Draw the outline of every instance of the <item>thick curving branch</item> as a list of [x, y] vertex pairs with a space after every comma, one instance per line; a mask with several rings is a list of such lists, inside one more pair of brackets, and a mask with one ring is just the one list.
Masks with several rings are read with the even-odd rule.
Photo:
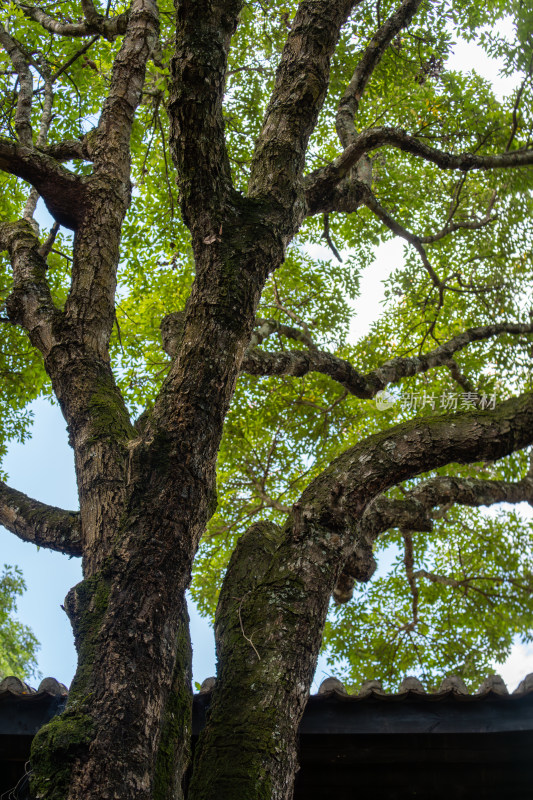
[[82, 540], [80, 516], [78, 512], [67, 511], [39, 502], [16, 490], [0, 481], [0, 524], [24, 541], [72, 556], [82, 556]]
[[387, 48], [398, 33], [410, 23], [422, 3], [422, 0], [403, 0], [400, 6], [385, 22], [374, 35], [359, 61], [351, 79], [340, 101], [336, 118], [336, 130], [342, 146], [346, 148], [350, 144], [354, 142], [357, 136], [354, 120], [363, 93], [376, 67], [381, 60]]
[[414, 357], [396, 358], [389, 361], [365, 375], [361, 374], [347, 361], [331, 354], [317, 349], [285, 351], [273, 353], [260, 350], [256, 347], [252, 347], [247, 350], [242, 363], [242, 371], [254, 375], [270, 376], [275, 375], [290, 375], [300, 377], [314, 371], [327, 375], [339, 383], [352, 394], [362, 399], [371, 399], [388, 385], [396, 382], [403, 378], [422, 373], [439, 366], [449, 366], [452, 356], [473, 342], [482, 341], [505, 333], [517, 335], [533, 334], [533, 323], [498, 323], [467, 330], [428, 353]]
[[[503, 403], [491, 412], [477, 412], [413, 420], [370, 437], [343, 453], [307, 487], [282, 528], [265, 522], [254, 526], [242, 537], [232, 556], [221, 592], [215, 623], [218, 663], [222, 665], [212, 697], [209, 720], [196, 748], [196, 764], [215, 764], [214, 769], [200, 771], [193, 783], [192, 800], [219, 795], [245, 753], [247, 770], [243, 780], [268, 789], [269, 797], [289, 797], [296, 756], [297, 732], [315, 670], [330, 598], [343, 564], [358, 544], [358, 523], [372, 499], [399, 482], [451, 462], [465, 463], [502, 457], [533, 442], [533, 393]], [[220, 727], [230, 708], [234, 710], [238, 698], [238, 724], [229, 729]], [[220, 758], [220, 729], [224, 730], [224, 758]], [[261, 730], [263, 746], [256, 746], [257, 729]], [[264, 608], [273, 609], [265, 619]]]

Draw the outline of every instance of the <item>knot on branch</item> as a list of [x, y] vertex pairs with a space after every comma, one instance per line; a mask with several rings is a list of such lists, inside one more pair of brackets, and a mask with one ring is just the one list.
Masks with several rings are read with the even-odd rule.
[[377, 566], [373, 553], [371, 541], [363, 541], [358, 544], [349, 559], [347, 560], [342, 569], [333, 592], [334, 601], [338, 604], [346, 603], [352, 598], [355, 582], [368, 582], [376, 570]]
[[185, 316], [185, 311], [176, 311], [167, 315], [161, 320], [160, 327], [163, 349], [171, 358], [175, 358], [179, 350], [183, 335]]

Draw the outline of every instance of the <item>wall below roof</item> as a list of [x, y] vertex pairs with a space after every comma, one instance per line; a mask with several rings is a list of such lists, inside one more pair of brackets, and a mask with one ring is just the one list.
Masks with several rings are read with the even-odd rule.
[[[357, 695], [348, 695], [340, 682], [330, 678], [325, 681], [319, 694], [310, 696], [300, 728], [299, 753], [301, 768], [296, 780], [294, 800], [352, 800], [356, 797], [370, 797], [374, 800], [528, 800], [533, 794], [533, 677], [529, 675], [514, 694], [509, 695], [501, 680], [492, 679], [484, 683], [477, 694], [471, 695], [458, 679], [446, 679], [438, 693], [427, 694], [416, 679], [407, 679], [398, 695], [385, 694], [376, 680], [365, 684]], [[32, 739], [38, 729], [65, 707], [67, 689], [52, 679], [44, 679], [37, 692], [16, 679], [9, 678], [0, 683], [0, 796], [11, 789], [21, 780], [18, 793], [8, 796], [21, 800], [28, 797], [24, 776]], [[215, 679], [208, 679], [202, 692], [193, 698], [193, 740], [197, 738], [204, 724]]]

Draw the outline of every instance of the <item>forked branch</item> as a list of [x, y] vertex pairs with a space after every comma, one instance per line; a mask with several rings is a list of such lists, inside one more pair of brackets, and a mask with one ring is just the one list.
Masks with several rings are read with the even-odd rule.
[[352, 0], [302, 0], [293, 21], [283, 52], [272, 96], [268, 107], [252, 161], [249, 188], [251, 196], [270, 196], [285, 206], [292, 203], [300, 190], [299, 183], [303, 169], [307, 145], [325, 96], [329, 80], [330, 62], [341, 29], [351, 10], [359, 2]]
[[527, 166], [533, 164], [533, 149], [527, 148], [517, 149], [498, 154], [482, 155], [468, 153], [452, 154], [430, 146], [400, 128], [385, 127], [367, 129], [359, 134], [355, 140], [347, 146], [343, 153], [331, 163], [305, 176], [304, 185], [309, 213], [316, 213], [320, 197], [331, 197], [340, 183], [363, 156], [379, 148], [387, 146], [396, 148], [434, 164], [441, 169], [468, 172], [474, 170], [501, 169]]

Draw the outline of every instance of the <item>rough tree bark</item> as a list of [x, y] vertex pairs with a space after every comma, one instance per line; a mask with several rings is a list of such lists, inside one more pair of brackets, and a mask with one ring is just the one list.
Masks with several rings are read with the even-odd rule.
[[[158, 13], [155, 0], [133, 0], [128, 14], [106, 20], [85, 0], [82, 23], [61, 23], [35, 7], [21, 6], [25, 13], [55, 35], [123, 37], [98, 125], [82, 142], [36, 148], [32, 142], [27, 90], [16, 111], [17, 141], [0, 140], [0, 168], [29, 182], [40, 193], [56, 221], [75, 230], [71, 288], [64, 310], [54, 307], [46, 277], [46, 253], [28, 220], [0, 224], [0, 246], [9, 252], [15, 284], [7, 305], [10, 322], [22, 326], [42, 356], [67, 423], [75, 458], [80, 501], [79, 516], [44, 506], [2, 485], [0, 489], [0, 522], [26, 540], [83, 557], [84, 580], [70, 591], [65, 604], [74, 632], [79, 662], [65, 712], [38, 733], [32, 749], [32, 792], [42, 800], [169, 800], [183, 797], [182, 778], [190, 760], [191, 656], [184, 596], [198, 544], [215, 504], [215, 463], [223, 425], [239, 373], [301, 375], [312, 370], [324, 372], [359, 397], [370, 397], [392, 381], [448, 363], [453, 354], [470, 343], [502, 333], [530, 334], [531, 325], [473, 328], [421, 359], [399, 359], [364, 377], [349, 364], [319, 351], [267, 354], [249, 347], [260, 295], [268, 275], [282, 264], [286, 247], [307, 215], [335, 209], [348, 210], [368, 200], [368, 187], [358, 179], [357, 163], [376, 147], [390, 144], [446, 169], [469, 170], [532, 164], [533, 150], [490, 156], [442, 153], [395, 129], [375, 129], [358, 134], [352, 123], [362, 91], [387, 46], [413, 16], [421, 3], [405, 0], [378, 31], [344, 95], [337, 121], [344, 152], [332, 163], [303, 180], [305, 154], [327, 91], [331, 58], [342, 27], [359, 0], [302, 0], [290, 29], [253, 158], [247, 197], [234, 190], [225, 143], [222, 108], [228, 49], [242, 8], [239, 0], [178, 0], [170, 105], [171, 149], [177, 171], [183, 218], [191, 231], [196, 277], [172, 347], [173, 364], [152, 410], [134, 427], [113, 376], [109, 356], [122, 222], [131, 199], [129, 146], [133, 117], [141, 99], [146, 63], [157, 47]], [[347, 566], [347, 581], [368, 579], [373, 569], [371, 545], [376, 534], [410, 514], [410, 528], [428, 529], [428, 509], [443, 502], [484, 502], [491, 498], [531, 496], [530, 479], [519, 489], [502, 486], [477, 492], [475, 486], [429, 486], [401, 511], [375, 499], [393, 485], [441, 465], [500, 458], [533, 442], [533, 396], [522, 396], [491, 410], [413, 421], [366, 440], [347, 451], [307, 488], [282, 527], [259, 522], [244, 535], [231, 560], [217, 612], [216, 635], [220, 668], [208, 723], [198, 748], [187, 795], [189, 800], [290, 799], [297, 765], [296, 732], [310, 688], [330, 597]], [[13, 56], [14, 70], [32, 82], [16, 43], [4, 32], [3, 44]], [[60, 163], [74, 156], [92, 162], [91, 174], [81, 178]]]

